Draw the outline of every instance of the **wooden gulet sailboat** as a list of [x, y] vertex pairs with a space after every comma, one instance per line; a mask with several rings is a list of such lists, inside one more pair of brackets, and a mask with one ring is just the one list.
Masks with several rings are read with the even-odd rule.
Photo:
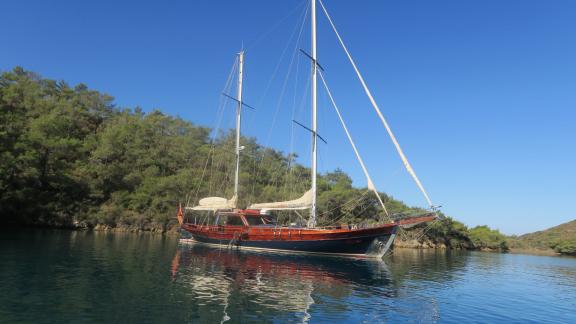
[[[430, 206], [430, 211], [415, 217], [391, 220], [369, 227], [360, 228], [350, 225], [317, 227], [316, 189], [317, 185], [317, 104], [317, 80], [319, 75], [365, 175], [367, 180], [369, 190], [373, 191], [387, 216], [388, 212], [377, 190], [357, 149], [317, 63], [316, 40], [316, 8], [317, 0], [310, 0], [311, 28], [311, 55], [306, 54], [312, 62], [311, 73], [311, 99], [312, 123], [310, 131], [312, 135], [311, 164], [311, 188], [298, 199], [288, 201], [252, 204], [246, 209], [238, 209], [240, 157], [242, 148], [240, 144], [241, 118], [242, 109], [245, 105], [242, 100], [242, 91], [244, 52], [238, 53], [238, 85], [236, 103], [236, 160], [234, 194], [232, 198], [211, 197], [200, 199], [198, 206], [179, 208], [178, 219], [182, 229], [191, 234], [194, 240], [198, 242], [245, 248], [279, 250], [283, 251], [355, 255], [380, 257], [390, 250], [399, 227], [432, 221], [438, 218], [437, 211], [411, 166], [376, 103], [372, 95], [321, 0], [318, 1], [358, 77], [372, 105], [383, 124], [408, 172], [424, 195]], [[306, 226], [287, 226], [277, 224], [270, 212], [277, 210], [306, 210], [310, 210], [310, 216]], [[208, 211], [214, 214], [211, 222], [186, 221], [185, 212]]]

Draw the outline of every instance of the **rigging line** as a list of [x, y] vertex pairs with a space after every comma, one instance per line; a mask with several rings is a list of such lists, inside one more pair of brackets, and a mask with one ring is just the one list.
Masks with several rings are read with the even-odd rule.
[[384, 211], [386, 216], [390, 218], [387, 210], [384, 203], [381, 198], [375, 186], [361, 157], [348, 129], [340, 112], [340, 111], [335, 102], [331, 92], [326, 82], [322, 72], [319, 72], [320, 78], [325, 88], [332, 105], [338, 116], [340, 122], [354, 151], [354, 152], [367, 180], [367, 185], [368, 189], [372, 190], [376, 196]]
[[400, 227], [398, 231], [397, 232], [400, 236], [402, 241], [408, 241], [408, 237], [407, 234], [406, 234], [404, 229]]
[[[220, 102], [219, 106], [217, 110], [216, 119], [216, 127], [213, 131], [210, 141], [210, 150], [208, 155], [206, 159], [205, 165], [194, 196], [194, 202], [198, 199], [199, 192], [202, 184], [207, 167], [215, 148], [214, 144], [215, 140], [223, 115], [224, 107], [228, 100], [220, 98]], [[227, 78], [224, 88], [224, 90], [228, 90], [231, 86], [232, 78], [238, 64], [238, 58], [235, 58], [234, 62]], [[189, 205], [189, 200], [186, 204]], [[190, 193], [193, 191], [191, 189]]]
[[427, 232], [435, 223], [439, 221], [437, 218], [436, 220], [432, 221], [427, 227], [422, 230], [422, 234], [417, 237], [416, 240], [417, 241], [421, 239], [419, 238], [422, 238]]
[[332, 209], [321, 214], [321, 216], [324, 216], [332, 212], [337, 209], [341, 209], [350, 206], [357, 205], [362, 201], [362, 199], [363, 201], [370, 191], [371, 190], [364, 190], [364, 191], [359, 197], [353, 198], [342, 204]]
[[[276, 105], [276, 109], [273, 118], [265, 143], [265, 145], [268, 145], [274, 128], [283, 98], [286, 91], [288, 80], [290, 76], [292, 71], [292, 67], [296, 57], [298, 47], [301, 37], [306, 16], [304, 16], [296, 41], [294, 50], [291, 57], [286, 76], [284, 79], [280, 93], [280, 95]], [[286, 50], [291, 41], [294, 36], [294, 33], [290, 38], [287, 45]], [[297, 30], [295, 28], [294, 32]]]
[[287, 166], [285, 174], [284, 191], [290, 196], [291, 192], [290, 187], [291, 180], [290, 178], [292, 173], [293, 167], [292, 165], [294, 160], [293, 155], [293, 136], [294, 130], [292, 125], [291, 124], [289, 131], [290, 144], [287, 162]]
[[362, 205], [362, 207], [360, 211], [357, 213], [360, 215], [364, 213], [370, 206], [370, 204], [364, 204], [366, 205]]
[[[210, 158], [211, 153], [212, 155], [213, 150], [211, 149], [206, 160], [206, 162], [204, 166], [200, 180], [198, 183], [197, 189], [194, 195], [194, 200], [195, 202], [198, 198], [199, 193], [200, 189], [205, 173], [207, 169], [207, 165], [208, 165]], [[186, 206], [189, 206], [189, 199], [186, 204]]]
[[[196, 192], [194, 196], [194, 202], [198, 199], [199, 192], [204, 179], [204, 176], [206, 172], [209, 162], [212, 161], [211, 170], [213, 166], [213, 156], [215, 149], [215, 144], [216, 136], [218, 135], [223, 116], [224, 108], [227, 102], [227, 99], [222, 99], [221, 97], [219, 106], [217, 110], [216, 119], [216, 127], [212, 130], [212, 134], [210, 138], [210, 150], [208, 155], [206, 161]], [[238, 60], [236, 58], [231, 69], [225, 85], [223, 90], [228, 90], [231, 85], [232, 76], [236, 70]], [[209, 192], [211, 192], [212, 183], [209, 179]], [[210, 173], [210, 179], [212, 178], [212, 173]]]
[[[279, 20], [269, 29], [265, 32], [260, 35], [255, 41], [245, 48], [247, 49], [244, 50], [246, 54], [246, 52], [253, 49], [271, 33], [275, 30], [286, 20], [305, 4], [309, 2], [307, 1], [298, 5], [291, 10], [283, 17]], [[310, 6], [305, 6], [308, 7]]]
[[[305, 90], [302, 95], [299, 105], [295, 105], [293, 109], [292, 120], [296, 120], [295, 115], [301, 115], [309, 89], [310, 89], [311, 76], [309, 74], [306, 80], [306, 84], [304, 88]], [[292, 157], [292, 162], [291, 167], [289, 171], [290, 173], [289, 181], [290, 192], [292, 195], [295, 191], [296, 185], [296, 180], [294, 174], [294, 167], [296, 164], [296, 159]], [[291, 135], [291, 154], [294, 154], [294, 142], [297, 141], [299, 132], [294, 132], [294, 123], [292, 122], [290, 123]], [[296, 107], [298, 107], [298, 112], [296, 112]], [[295, 92], [295, 98], [296, 96], [296, 90]]]
[[[220, 179], [220, 174], [219, 170], [220, 170], [223, 163], [223, 159], [219, 151], [215, 150], [212, 156], [212, 162], [210, 172], [210, 189], [209, 193], [211, 196], [216, 194], [216, 187], [221, 183]], [[219, 147], [226, 146], [221, 141], [215, 147]]]
[[227, 147], [231, 147], [227, 150], [232, 150], [233, 143], [227, 141], [232, 138], [233, 134], [230, 132], [222, 147], [224, 149], [219, 152], [220, 161], [221, 161], [217, 168], [217, 172], [221, 172], [222, 180], [217, 182], [220, 184], [217, 192], [221, 192], [223, 195], [227, 195], [226, 189], [232, 181], [235, 170], [232, 166], [234, 164], [230, 154], [226, 154]]
[[[223, 119], [225, 108], [228, 102], [229, 102], [229, 98], [222, 98], [222, 105], [220, 108], [220, 118], [216, 130], [214, 134], [213, 143], [214, 149], [218, 145], [222, 146], [226, 146], [226, 136], [227, 135], [223, 134], [223, 140], [217, 143], [216, 138], [220, 132], [220, 129], [223, 123]], [[215, 178], [213, 173], [214, 167], [214, 163], [216, 163], [216, 171], [220, 170], [223, 164], [229, 162], [225, 160], [225, 157], [220, 157], [223, 155], [216, 155], [216, 152], [214, 152], [212, 161], [210, 177], [210, 188], [209, 192], [212, 193], [212, 189], [214, 185], [213, 180]], [[232, 75], [236, 72], [236, 68], [239, 61], [236, 57], [234, 68], [232, 71], [234, 73], [229, 76], [227, 87], [223, 90], [228, 93], [232, 85], [232, 81], [233, 79]], [[224, 181], [218, 183], [225, 183], [226, 175], [224, 175]], [[227, 128], [230, 129], [231, 121]], [[216, 162], [213, 161], [216, 159]]]
[[[329, 222], [328, 225], [338, 225], [338, 221], [339, 223], [344, 217], [349, 216], [347, 215], [353, 216], [352, 212], [350, 211], [346, 211], [341, 217], [336, 220], [335, 220], [330, 224]], [[370, 207], [370, 205], [364, 205], [358, 213], [359, 214], [361, 215], [364, 211]], [[360, 201], [359, 200], [358, 205], [360, 204]]]
[[[259, 147], [257, 146], [256, 145], [254, 155], [252, 161], [253, 159], [253, 166], [252, 175], [256, 175], [256, 169], [258, 157], [258, 153]], [[251, 195], [249, 201], [251, 204], [254, 197], [254, 194], [256, 182], [256, 178], [254, 178], [251, 182], [252, 186], [252, 190]]]
[[[225, 107], [230, 99], [226, 97], [220, 96], [220, 101], [217, 113], [216, 127], [213, 129], [213, 133], [211, 137], [211, 144], [214, 144], [215, 140], [218, 135], [222, 121]], [[229, 92], [233, 80], [233, 76], [235, 73], [238, 66], [238, 58], [236, 57], [233, 65], [222, 92]]]
[[[369, 190], [365, 190], [360, 197], [354, 198], [338, 206], [337, 206], [330, 210], [322, 213], [323, 214], [318, 215], [318, 217], [323, 217], [328, 214], [331, 213], [336, 210], [339, 209], [343, 208], [349, 205], [357, 204], [365, 198], [365, 197], [369, 192]], [[335, 220], [327, 220], [331, 222], [333, 223], [326, 223], [329, 224], [335, 224], [346, 216], [348, 216], [345, 214]]]
[[[293, 165], [296, 159], [292, 158], [290, 160], [289, 158], [289, 163], [292, 163], [288, 165], [287, 166], [287, 173], [291, 172], [290, 171], [291, 165]], [[308, 78], [308, 80], [307, 84], [309, 85], [310, 81], [310, 78]], [[270, 160], [269, 161], [270, 164], [274, 161]], [[289, 190], [289, 194], [294, 193]], [[262, 159], [261, 163], [264, 164], [264, 162]], [[288, 182], [285, 186], [285, 187], [288, 186]], [[306, 96], [305, 95], [307, 92], [304, 94], [304, 97]], [[278, 182], [275, 182], [275, 186], [277, 183]], [[292, 151], [293, 153], [293, 149], [292, 147]], [[299, 62], [298, 60], [295, 61]], [[308, 88], [309, 87], [305, 88], [308, 89]], [[294, 129], [292, 128], [291, 128], [292, 130]], [[289, 197], [291, 197], [290, 194]], [[303, 99], [301, 100], [304, 100], [304, 98]]]
[[[292, 194], [291, 182], [291, 178], [293, 174], [294, 149], [294, 125], [291, 123], [289, 127], [289, 140], [290, 138], [289, 147], [289, 153], [288, 155], [289, 159], [288, 163], [288, 167], [286, 171], [285, 191], [290, 198]], [[291, 118], [293, 120], [295, 119], [295, 115], [297, 96], [297, 87], [299, 79], [299, 74], [300, 60], [297, 60], [296, 63], [294, 82], [293, 95], [292, 105]]]
[[[306, 83], [304, 89], [305, 89], [300, 99], [297, 110], [293, 116], [292, 120], [299, 119], [303, 119], [302, 117], [304, 108], [306, 104], [306, 100], [308, 96], [308, 92], [310, 91], [311, 75], [307, 73]], [[293, 131], [294, 127], [294, 123], [290, 121], [291, 128], [293, 132], [292, 134], [293, 138], [292, 142], [296, 142], [298, 141], [300, 132], [295, 132]], [[296, 182], [293, 176], [292, 178], [292, 184], [291, 182], [292, 187], [296, 187]], [[295, 158], [294, 160], [294, 164], [296, 162]], [[293, 152], [293, 147], [292, 150]]]
[[[198, 200], [200, 190], [209, 162], [211, 161], [213, 162], [213, 158], [214, 152], [215, 154], [216, 147], [212, 140], [212, 143], [210, 147], [210, 150], [206, 159], [204, 166], [196, 191], [194, 195], [194, 201]], [[189, 198], [186, 204], [188, 207], [189, 203]], [[213, 167], [213, 163], [212, 163], [211, 168]], [[211, 189], [209, 189], [209, 192], [211, 192]], [[211, 181], [210, 183], [210, 188], [211, 186]], [[189, 192], [192, 193], [192, 190]]]
[[[287, 87], [288, 80], [291, 73], [293, 64], [296, 56], [298, 45], [300, 41], [303, 29], [304, 24], [306, 20], [307, 14], [307, 9], [301, 23], [296, 42], [288, 68], [288, 72], [284, 80], [279, 98], [276, 107], [272, 122], [270, 125], [269, 131], [266, 140], [264, 144], [266, 146], [268, 145], [273, 131], [284, 94]], [[283, 57], [291, 42], [295, 35], [298, 28], [295, 28], [282, 54], [282, 58]], [[261, 167], [265, 160], [263, 156], [259, 163]], [[255, 186], [253, 186], [252, 196], [254, 196], [255, 190]], [[258, 178], [259, 173], [258, 171], [255, 178]], [[265, 150], [262, 152], [265, 153]]]
[[364, 197], [369, 191], [370, 190], [365, 190], [360, 197], [353, 198], [344, 203], [333, 208], [320, 214], [319, 216], [323, 216], [330, 213], [339, 208], [341, 208], [355, 202], [360, 200], [364, 198]]
[[[259, 106], [262, 106], [262, 103], [270, 87], [278, 72], [284, 57], [295, 34], [298, 29], [298, 23], [294, 29], [285, 47], [282, 52], [279, 60], [275, 68], [272, 76], [269, 80], [264, 92], [259, 102]], [[264, 160], [266, 150], [262, 150], [262, 157], [259, 162], [255, 158], [254, 162], [253, 173], [255, 175], [254, 179], [258, 178], [261, 171], [256, 168], [261, 166]], [[275, 112], [274, 119], [266, 140], [265, 145], [267, 145], [269, 141], [277, 113], [280, 105], [278, 104]], [[256, 181], [256, 179], [252, 183], [251, 199], [249, 200], [254, 200]], [[302, 18], [302, 26], [306, 19], [308, 11], [307, 7]], [[298, 37], [296, 47], [299, 41], [301, 33], [302, 28], [300, 26], [300, 31]]]
[[[221, 98], [221, 105], [219, 109], [219, 114], [216, 127], [215, 127], [211, 142], [214, 149], [218, 145], [222, 145], [222, 143], [217, 142], [217, 137], [221, 134], [221, 130], [223, 121], [224, 111], [229, 99], [224, 97], [225, 98]], [[221, 163], [221, 159], [216, 156], [214, 151], [212, 157], [211, 163], [212, 162], [211, 166], [209, 192], [212, 193], [213, 182], [213, 178], [214, 163], [216, 163], [216, 168], [219, 169]], [[229, 91], [232, 83], [232, 74], [236, 71], [236, 67], [239, 59], [235, 59], [235, 64], [232, 70], [232, 73], [229, 77], [224, 91]]]
[[[287, 171], [286, 188], [290, 197], [293, 193], [294, 189], [292, 185], [294, 169], [293, 162], [295, 162], [294, 153], [294, 142], [295, 138], [294, 127], [293, 123], [290, 123], [290, 144], [289, 155], [291, 159], [289, 167]], [[295, 120], [296, 109], [297, 105], [297, 96], [298, 82], [300, 78], [300, 60], [296, 60], [296, 69], [295, 73], [293, 93], [292, 108], [292, 114], [291, 119]], [[307, 10], [309, 7], [307, 5]]]
[[217, 166], [216, 171], [221, 177], [220, 178], [216, 178], [215, 193], [222, 193], [225, 197], [226, 193], [226, 188], [230, 182], [230, 178], [231, 168], [227, 167], [230, 161], [225, 155], [220, 152], [219, 156], [220, 158], [220, 162]]
[[381, 112], [359, 70], [356, 65], [356, 64], [344, 43], [334, 24], [323, 3], [322, 0], [318, 0], [328, 20], [340, 43], [345, 52], [359, 79], [374, 109], [381, 120], [393, 143], [408, 172], [411, 176], [424, 196], [430, 207], [434, 209], [432, 202], [412, 167], [408, 161], [397, 140], [386, 120]]
[[[298, 24], [296, 24], [283, 50], [270, 78], [267, 83], [265, 88], [258, 102], [257, 107], [262, 107], [263, 102], [267, 95], [273, 81], [277, 75], [285, 55], [293, 38], [295, 34], [298, 29]], [[306, 7], [301, 18], [302, 22], [302, 27], [308, 14], [308, 7]], [[298, 43], [300, 36], [299, 34], [297, 43]], [[301, 30], [300, 33], [301, 35]]]
[[[220, 152], [216, 152], [216, 147], [218, 146], [226, 148], [227, 144], [226, 139], [226, 135], [222, 135], [224, 136], [221, 140], [214, 144], [214, 151], [212, 156], [212, 160], [210, 178], [210, 194], [215, 194], [213, 193], [217, 192], [212, 190], [218, 184], [223, 184], [221, 180], [220, 182], [218, 178], [220, 172], [219, 172], [227, 161], [225, 159], [227, 157], [222, 154], [217, 154]], [[214, 185], [214, 180], [217, 184]], [[224, 177], [226, 177], [224, 170]], [[216, 175], [213, 174], [216, 172]]]
[[[229, 131], [224, 140], [222, 145], [222, 149], [219, 153], [220, 160], [220, 164], [218, 165], [217, 172], [221, 173], [222, 179], [223, 180], [216, 182], [220, 184], [217, 192], [221, 192], [223, 196], [224, 195], [228, 195], [226, 188], [232, 183], [233, 175], [235, 171], [233, 160], [231, 159], [231, 155], [226, 154], [226, 150], [232, 150], [233, 145], [234, 147], [233, 139], [235, 135], [234, 133]], [[235, 124], [232, 120], [230, 122], [229, 129], [233, 127], [230, 125]]]
[[202, 227], [205, 222], [207, 226], [208, 224], [208, 219], [210, 215], [210, 213], [208, 212], [206, 212], [204, 218], [200, 224]]

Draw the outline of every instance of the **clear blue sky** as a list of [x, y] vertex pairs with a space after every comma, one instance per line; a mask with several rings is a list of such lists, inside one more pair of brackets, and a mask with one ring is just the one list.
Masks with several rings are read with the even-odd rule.
[[[443, 205], [444, 212], [470, 225], [487, 224], [511, 235], [543, 229], [576, 218], [576, 1], [498, 0], [456, 1], [344, 1], [324, 0], [389, 122], [435, 203]], [[206, 126], [214, 126], [221, 91], [242, 41], [246, 49], [245, 101], [259, 108], [245, 113], [244, 133], [285, 152], [289, 152], [292, 112], [302, 123], [309, 123], [308, 98], [302, 95], [310, 62], [296, 54], [283, 98], [280, 93], [295, 46], [309, 50], [309, 32], [307, 24], [298, 45], [289, 35], [297, 28], [305, 6], [304, 0], [284, 1], [64, 1], [3, 1], [0, 23], [0, 71], [19, 65], [49, 78], [86, 83], [89, 87], [114, 95], [118, 106], [156, 108]], [[330, 85], [379, 189], [413, 205], [426, 206], [401, 164], [326, 22], [319, 12], [319, 61], [326, 69]], [[353, 176], [356, 186], [366, 183], [324, 94], [319, 94], [320, 132], [330, 143], [320, 147], [320, 167], [323, 172], [339, 167]], [[300, 163], [308, 164], [309, 140], [304, 130], [295, 128], [294, 150], [300, 154]], [[278, 62], [280, 66], [276, 77], [269, 81]], [[232, 126], [231, 113], [222, 126]], [[280, 55], [287, 45], [285, 57]]]

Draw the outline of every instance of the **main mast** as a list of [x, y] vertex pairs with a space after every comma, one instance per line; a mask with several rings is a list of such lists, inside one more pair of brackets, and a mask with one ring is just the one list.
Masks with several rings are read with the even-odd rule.
[[308, 223], [308, 227], [316, 227], [316, 221], [317, 181], [317, 68], [316, 37], [316, 0], [311, 0], [311, 47], [312, 65], [311, 88], [312, 122], [312, 136], [311, 165], [311, 180], [312, 200], [310, 217]]
[[240, 153], [241, 149], [240, 145], [241, 123], [242, 97], [243, 70], [244, 50], [238, 53], [239, 58], [238, 83], [237, 98], [236, 121], [236, 165], [235, 176], [234, 193], [234, 197], [238, 198], [239, 182], [240, 160]]

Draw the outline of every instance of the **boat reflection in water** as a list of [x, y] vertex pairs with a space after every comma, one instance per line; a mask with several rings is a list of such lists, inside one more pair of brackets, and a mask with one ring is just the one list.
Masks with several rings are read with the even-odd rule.
[[179, 246], [172, 262], [172, 276], [174, 283], [185, 289], [194, 302], [190, 307], [190, 316], [202, 321], [215, 322], [223, 322], [229, 320], [233, 322], [307, 322], [314, 315], [314, 319], [334, 320], [370, 318], [378, 322], [390, 320], [386, 311], [398, 294], [399, 289], [384, 261], [310, 255], [295, 255], [257, 252], [242, 250], [231, 250], [224, 247], [210, 246], [194, 243], [186, 243]]

